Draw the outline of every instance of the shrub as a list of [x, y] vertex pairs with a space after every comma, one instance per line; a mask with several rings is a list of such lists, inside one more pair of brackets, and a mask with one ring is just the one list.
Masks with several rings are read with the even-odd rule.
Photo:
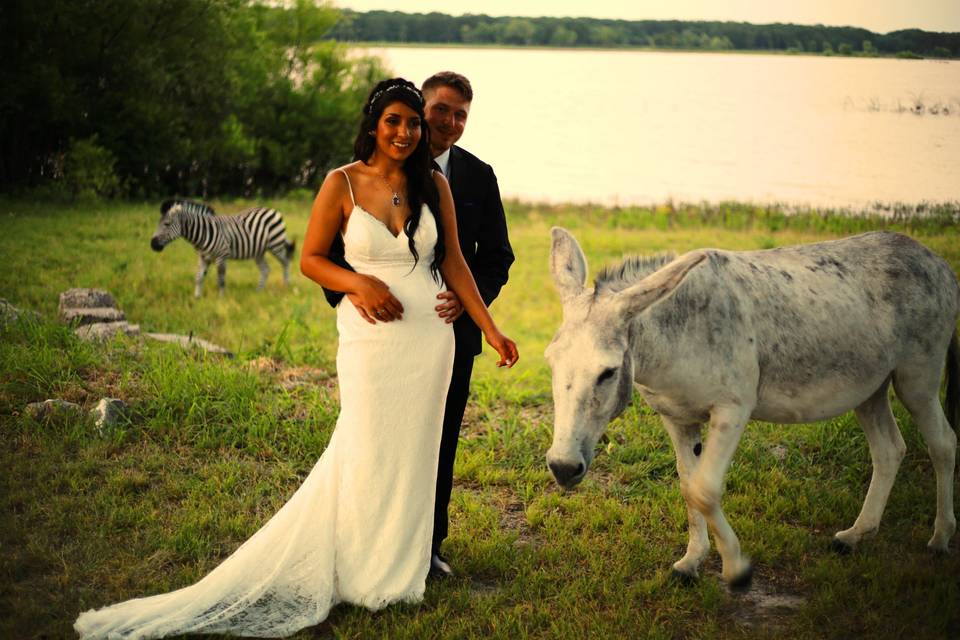
[[63, 179], [69, 193], [79, 199], [93, 199], [113, 197], [121, 192], [121, 182], [115, 171], [117, 159], [111, 151], [99, 145], [97, 134], [88, 138], [79, 140], [71, 138], [69, 147], [64, 160]]

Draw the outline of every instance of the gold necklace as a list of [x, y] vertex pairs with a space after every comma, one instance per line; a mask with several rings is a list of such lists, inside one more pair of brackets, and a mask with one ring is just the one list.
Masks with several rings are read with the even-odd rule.
[[375, 172], [385, 183], [392, 194], [392, 202], [393, 206], [397, 207], [401, 206], [402, 200], [400, 195], [392, 186], [385, 176], [379, 172]]

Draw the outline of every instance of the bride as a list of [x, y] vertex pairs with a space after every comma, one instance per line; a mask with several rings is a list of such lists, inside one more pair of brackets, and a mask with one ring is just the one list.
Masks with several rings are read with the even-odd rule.
[[[499, 356], [498, 366], [511, 366], [519, 359], [516, 345], [498, 330], [481, 299], [459, 247], [452, 195], [443, 174], [430, 169], [429, 142], [421, 92], [411, 83], [400, 78], [381, 81], [370, 93], [354, 148], [356, 161], [329, 173], [316, 197], [304, 242], [301, 269], [306, 276], [328, 288], [346, 292], [356, 304], [340, 304], [337, 309], [339, 344], [337, 359], [341, 409], [330, 444], [296, 493], [265, 525], [213, 571], [191, 587], [82, 613], [74, 625], [82, 638], [153, 638], [186, 633], [220, 633], [281, 638], [323, 620], [335, 604], [346, 601], [375, 610], [398, 601], [421, 600], [430, 561], [435, 483], [444, 404], [452, 366], [454, 343], [452, 328], [434, 311], [437, 293], [451, 287]], [[339, 267], [325, 257], [338, 233], [343, 239], [347, 260], [356, 272]]]

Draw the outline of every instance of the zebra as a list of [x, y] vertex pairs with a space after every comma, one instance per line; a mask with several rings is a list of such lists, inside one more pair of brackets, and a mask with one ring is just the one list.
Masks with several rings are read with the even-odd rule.
[[264, 288], [270, 269], [263, 255], [268, 251], [274, 255], [282, 265], [284, 285], [289, 284], [289, 264], [295, 249], [295, 243], [288, 241], [282, 215], [274, 208], [256, 207], [231, 216], [219, 216], [210, 205], [188, 200], [166, 200], [160, 205], [161, 218], [150, 244], [152, 249], [159, 252], [169, 243], [181, 236], [191, 243], [198, 252], [199, 264], [195, 279], [195, 297], [201, 297], [203, 280], [211, 263], [216, 262], [219, 292], [223, 293], [225, 286], [226, 259], [255, 259], [261, 274], [258, 289]]

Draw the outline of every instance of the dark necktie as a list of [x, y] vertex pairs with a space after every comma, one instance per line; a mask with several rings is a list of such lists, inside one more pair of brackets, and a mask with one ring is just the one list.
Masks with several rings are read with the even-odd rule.
[[442, 174], [443, 172], [440, 166], [436, 161], [437, 160], [432, 160], [432, 168], [436, 171], [440, 172]]

